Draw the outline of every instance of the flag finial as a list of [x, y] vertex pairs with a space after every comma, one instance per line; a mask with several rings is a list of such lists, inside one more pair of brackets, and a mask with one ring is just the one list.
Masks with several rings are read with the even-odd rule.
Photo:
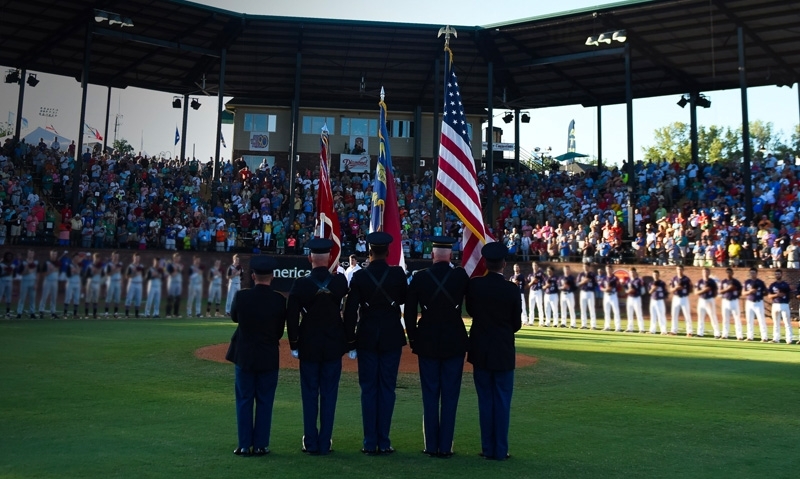
[[385, 87], [381, 86], [380, 97], [381, 102], [383, 102], [385, 97], [385, 93], [384, 88]]
[[457, 39], [457, 33], [456, 29], [448, 25], [439, 29], [438, 33], [437, 38], [443, 35], [445, 36], [445, 48], [448, 48], [449, 46], [450, 35], [452, 34]]

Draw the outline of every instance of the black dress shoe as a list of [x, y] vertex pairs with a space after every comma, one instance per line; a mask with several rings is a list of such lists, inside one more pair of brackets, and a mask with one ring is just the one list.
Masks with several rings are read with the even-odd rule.
[[440, 458], [447, 459], [451, 458], [454, 454], [454, 452], [450, 451], [452, 452], [439, 453], [438, 456]]
[[255, 448], [253, 451], [253, 455], [256, 456], [263, 456], [269, 454], [271, 451], [267, 448]]
[[482, 452], [481, 451], [478, 455], [483, 458], [488, 460], [493, 459], [494, 459], [494, 456], [489, 456]]
[[379, 453], [377, 449], [370, 449], [362, 448], [361, 451], [364, 454], [370, 456], [375, 456], [379, 454]]
[[250, 456], [250, 449], [248, 448], [241, 448], [241, 447], [234, 450], [233, 453], [238, 456], [244, 456], [242, 457]]
[[435, 457], [439, 454], [436, 452], [432, 452], [424, 450], [422, 450], [421, 453], [429, 457]]
[[380, 450], [380, 454], [387, 455], [392, 454], [396, 451], [395, 450], [394, 448], [390, 446], [389, 448], [383, 449]]
[[304, 446], [301, 450], [302, 453], [312, 455], [319, 455], [319, 451], [309, 451]]

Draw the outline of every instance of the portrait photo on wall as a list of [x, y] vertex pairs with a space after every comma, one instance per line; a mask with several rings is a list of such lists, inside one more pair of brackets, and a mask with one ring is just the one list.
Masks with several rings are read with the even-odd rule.
[[365, 135], [351, 135], [349, 144], [350, 150], [349, 154], [355, 155], [365, 154], [368, 150], [368, 137]]

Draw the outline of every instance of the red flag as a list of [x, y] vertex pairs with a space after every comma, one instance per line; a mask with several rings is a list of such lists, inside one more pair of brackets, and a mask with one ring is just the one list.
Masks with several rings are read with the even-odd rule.
[[480, 253], [482, 246], [494, 239], [487, 233], [482, 216], [482, 211], [475, 167], [467, 125], [457, 80], [452, 61], [452, 52], [446, 47], [449, 57], [446, 73], [446, 86], [439, 154], [439, 166], [435, 190], [436, 196], [458, 216], [464, 224], [462, 243], [463, 252], [462, 265], [471, 277], [481, 276], [486, 273], [485, 263]]
[[323, 127], [320, 142], [320, 173], [317, 204], [317, 210], [318, 214], [316, 230], [318, 237], [330, 239], [333, 241], [334, 245], [330, 253], [329, 270], [335, 274], [340, 262], [341, 249], [340, 230], [338, 217], [334, 209], [334, 204], [329, 173], [329, 154], [328, 131], [326, 127]]

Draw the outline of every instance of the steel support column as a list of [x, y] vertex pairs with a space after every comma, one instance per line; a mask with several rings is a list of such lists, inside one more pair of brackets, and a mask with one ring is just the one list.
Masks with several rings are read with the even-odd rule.
[[699, 92], [692, 92], [690, 95], [690, 130], [691, 152], [691, 163], [696, 165], [699, 163], [698, 142], [697, 108], [697, 101], [699, 96]]
[[21, 133], [21, 128], [23, 116], [24, 94], [25, 87], [26, 81], [27, 70], [23, 68], [20, 72], [19, 85], [18, 100], [17, 113], [15, 125], [15, 133], [14, 138], [15, 142], [19, 142]]
[[745, 198], [745, 208], [746, 224], [749, 226], [753, 220], [752, 177], [751, 176], [751, 157], [749, 127], [747, 86], [745, 58], [744, 32], [742, 27], [737, 27], [738, 48], [739, 70], [739, 78], [741, 94], [742, 124], [742, 131], [743, 161], [742, 170]]
[[107, 100], [105, 120], [105, 127], [103, 137], [103, 154], [107, 153], [106, 152], [108, 135], [110, 116], [110, 106], [112, 89], [111, 86], [108, 86], [107, 93]]
[[[636, 199], [638, 178], [635, 172], [634, 161], [633, 115], [632, 71], [631, 62], [630, 44], [626, 42], [625, 49], [625, 82], [626, 104], [627, 130], [627, 160], [628, 182], [629, 201], [633, 208], [636, 204]], [[628, 232], [630, 236], [634, 235], [635, 225], [629, 211], [628, 226]]]
[[294, 182], [296, 158], [298, 149], [297, 146], [300, 122], [299, 113], [302, 61], [302, 53], [298, 50], [296, 54], [296, 63], [294, 93], [291, 116], [292, 123], [291, 134], [289, 158], [289, 190], [287, 193], [288, 199], [287, 203], [289, 208], [290, 224], [294, 222], [295, 217], [294, 210]]
[[414, 113], [414, 163], [412, 169], [413, 175], [419, 179], [421, 155], [421, 135], [422, 109], [421, 105], [416, 105]]
[[486, 223], [493, 227], [493, 195], [492, 191], [493, 181], [493, 110], [493, 62], [489, 62], [487, 69], [488, 73], [487, 78], [487, 112], [488, 121], [487, 130], [486, 169], [485, 168], [486, 175], [486, 196], [485, 215]]
[[84, 61], [81, 79], [81, 84], [82, 94], [77, 147], [75, 151], [75, 164], [72, 177], [72, 209], [75, 214], [80, 214], [80, 194], [79, 189], [83, 168], [83, 143], [85, 118], [88, 87], [88, 81], [90, 65], [91, 45], [92, 31], [91, 27], [87, 26], [85, 36]]
[[[215, 136], [214, 180], [220, 181], [221, 173], [220, 157], [222, 116], [224, 104], [224, 93], [225, 81], [226, 63], [227, 49], [223, 48], [220, 55], [220, 71], [219, 78], [218, 99], [217, 116]], [[186, 95], [184, 101], [188, 104], [188, 95]], [[182, 152], [186, 147], [182, 142]], [[184, 121], [184, 132], [186, 128], [186, 121]]]
[[185, 94], [183, 98], [182, 126], [181, 135], [180, 158], [182, 162], [186, 157], [187, 132], [188, 128], [188, 117], [189, 99], [189, 95]]
[[520, 133], [520, 109], [516, 108], [514, 112], [515, 122], [515, 152], [514, 150], [515, 158], [515, 162], [516, 172], [519, 173], [520, 171], [520, 141], [519, 137]]
[[598, 171], [601, 171], [603, 167], [602, 144], [602, 108], [600, 104], [597, 107], [597, 165]]

